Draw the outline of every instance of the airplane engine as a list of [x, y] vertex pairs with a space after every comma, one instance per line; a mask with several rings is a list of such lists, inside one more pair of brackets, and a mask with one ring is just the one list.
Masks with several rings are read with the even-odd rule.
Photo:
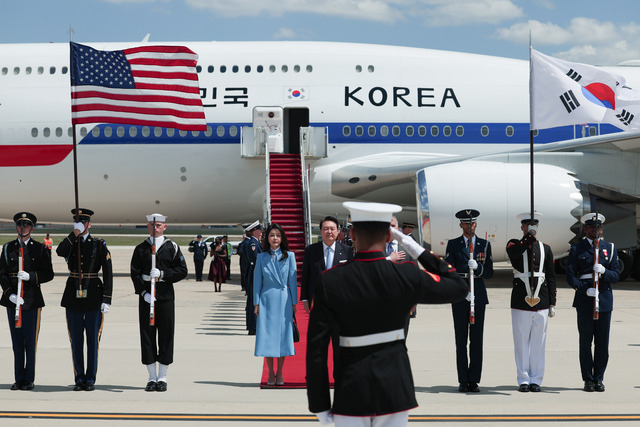
[[[480, 212], [476, 233], [480, 237], [491, 241], [494, 262], [507, 260], [506, 245], [509, 239], [522, 237], [521, 225], [517, 218], [518, 214], [530, 211], [530, 164], [514, 164], [494, 162], [470, 161], [424, 168], [417, 173], [417, 201], [421, 235], [424, 244], [438, 255], [445, 255], [447, 241], [462, 234], [455, 213], [462, 209], [476, 209]], [[583, 212], [583, 196], [580, 190], [580, 182], [566, 170], [556, 166], [536, 164], [534, 171], [534, 206], [542, 215], [538, 233], [541, 240], [550, 245], [556, 257], [566, 255], [570, 248], [569, 242], [576, 236], [572, 229]]]

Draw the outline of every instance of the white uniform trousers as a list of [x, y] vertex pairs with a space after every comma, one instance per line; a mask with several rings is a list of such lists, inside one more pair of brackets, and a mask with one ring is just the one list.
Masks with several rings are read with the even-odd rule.
[[385, 415], [370, 417], [347, 416], [334, 414], [334, 423], [336, 427], [399, 427], [408, 425], [408, 419], [409, 411], [401, 411], [401, 412]]
[[518, 385], [527, 384], [534, 384], [541, 385], [543, 379], [545, 367], [545, 355], [546, 335], [548, 316], [548, 309], [533, 311], [511, 309], [515, 358], [517, 370], [517, 379]]

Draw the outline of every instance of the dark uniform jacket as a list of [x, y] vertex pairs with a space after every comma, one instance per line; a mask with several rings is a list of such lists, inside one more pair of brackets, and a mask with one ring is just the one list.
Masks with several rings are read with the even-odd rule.
[[[300, 299], [309, 301], [311, 304], [315, 291], [316, 285], [320, 280], [322, 272], [326, 269], [323, 241], [309, 245], [305, 250], [303, 260], [302, 283], [301, 281]], [[353, 252], [349, 246], [336, 241], [335, 246], [335, 250], [331, 267], [347, 262], [353, 258]]]
[[[310, 411], [316, 413], [331, 409], [327, 355], [332, 323], [337, 323], [341, 336], [354, 337], [404, 329], [409, 311], [417, 303], [449, 303], [463, 299], [467, 294], [467, 285], [455, 272], [453, 268], [428, 251], [423, 252], [418, 261], [432, 273], [423, 272], [412, 262], [394, 263], [387, 260], [382, 251], [369, 252], [357, 252], [353, 261], [338, 266], [324, 272], [315, 292], [314, 306], [310, 316], [307, 341], [307, 392]], [[333, 412], [340, 415], [369, 416], [389, 414], [410, 409], [417, 406], [411, 370], [404, 340], [359, 347], [341, 347], [338, 359], [334, 368], [335, 386]]]
[[[51, 252], [44, 244], [35, 241], [32, 237], [25, 246], [24, 253], [24, 263], [23, 270], [29, 273], [30, 277], [29, 281], [23, 281], [23, 286], [24, 292], [23, 296], [24, 302], [23, 308], [28, 309], [39, 308], [45, 305], [40, 285], [53, 279], [54, 275], [51, 259]], [[0, 283], [4, 292], [0, 301], [0, 305], [7, 307], [16, 307], [9, 299], [11, 294], [17, 294], [17, 280], [19, 249], [19, 244], [17, 239], [4, 244], [0, 260]]]
[[[95, 238], [89, 234], [86, 240], [81, 242], [81, 263], [83, 273], [90, 273], [90, 277], [84, 278], [82, 285], [87, 294], [86, 298], [77, 298], [76, 293], [79, 285], [77, 275], [78, 271], [77, 264], [77, 245], [78, 237], [71, 233], [56, 247], [56, 253], [66, 260], [69, 270], [75, 277], [70, 276], [67, 280], [61, 303], [63, 307], [82, 312], [100, 310], [102, 303], [111, 304], [113, 285], [113, 274], [111, 256], [104, 240]], [[96, 275], [102, 269], [103, 281]]]
[[[185, 260], [180, 250], [179, 246], [167, 238], [165, 238], [162, 246], [156, 249], [156, 268], [162, 271], [163, 277], [156, 280], [156, 300], [175, 300], [175, 294], [173, 284], [183, 279], [187, 276], [187, 268]], [[134, 249], [134, 251], [131, 262], [131, 276], [134, 286], [136, 294], [141, 295], [143, 291], [151, 292], [151, 281], [143, 279], [142, 274], [148, 276], [151, 270], [152, 246], [148, 238]]]
[[[545, 273], [545, 281], [541, 284], [538, 296], [540, 300], [537, 304], [532, 307], [526, 302], [527, 292], [524, 281], [518, 278], [514, 278], [511, 296], [511, 308], [516, 309], [534, 311], [547, 309], [552, 305], [556, 306], [556, 288], [555, 273], [553, 253], [548, 245], [543, 244], [545, 257], [542, 271]], [[533, 249], [533, 268], [535, 272], [539, 271], [541, 256], [539, 244], [538, 240], [529, 233], [526, 233], [521, 240], [511, 239], [508, 243], [506, 250], [513, 268], [519, 272], [523, 272], [524, 267], [522, 255], [526, 250], [528, 258]], [[539, 279], [535, 277], [531, 286], [532, 297]], [[529, 272], [532, 270], [531, 263], [529, 260]]]
[[[594, 249], [587, 238], [572, 246], [568, 258], [566, 274], [568, 284], [576, 290], [573, 302], [573, 307], [593, 307], [594, 303], [594, 298], [586, 295], [587, 289], [593, 286], [593, 279], [580, 279], [580, 276], [587, 274], [592, 275], [594, 262]], [[619, 282], [619, 266], [617, 253], [612, 244], [599, 240], [599, 263], [605, 267], [606, 271], [600, 278], [598, 287], [599, 291], [599, 311], [604, 312], [612, 311], [613, 305], [613, 296], [611, 284]]]
[[261, 243], [257, 238], [252, 236], [247, 242], [244, 246], [244, 253], [247, 265], [250, 268], [254, 268], [256, 260], [258, 254], [262, 252], [262, 248]]
[[198, 242], [197, 240], [194, 240], [189, 243], [189, 251], [194, 254], [194, 260], [203, 260], [207, 257], [208, 253], [208, 249], [206, 243], [202, 242], [203, 241]]
[[[487, 304], [489, 303], [484, 279], [491, 279], [493, 276], [493, 263], [492, 259], [491, 246], [489, 242], [476, 236], [473, 250], [474, 254], [474, 259], [478, 262], [478, 267], [474, 272], [474, 286], [475, 304]], [[457, 273], [464, 275], [468, 284], [468, 278], [469, 269], [468, 265], [469, 259], [469, 249], [465, 243], [465, 239], [462, 234], [460, 237], [450, 240], [447, 244], [445, 260], [447, 262], [456, 268]]]

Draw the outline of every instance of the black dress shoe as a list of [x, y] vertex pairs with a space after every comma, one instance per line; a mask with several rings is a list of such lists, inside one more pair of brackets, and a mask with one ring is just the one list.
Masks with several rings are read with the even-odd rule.
[[248, 333], [248, 335], [256, 335], [256, 330], [249, 330]]
[[529, 386], [529, 390], [532, 392], [540, 392], [541, 390], [540, 386], [536, 384], [530, 384]]
[[469, 382], [468, 385], [469, 391], [475, 393], [480, 392], [479, 388], [477, 383], [471, 382]]
[[17, 390], [21, 390], [22, 386], [20, 382], [16, 382], [11, 385], [10, 390], [14, 391]]
[[95, 389], [95, 388], [94, 384], [90, 383], [86, 383], [85, 387], [84, 388], [85, 391], [94, 391]]
[[80, 391], [85, 390], [85, 383], [84, 383], [80, 382], [82, 383], [77, 383], [73, 389], [73, 391]]
[[470, 391], [468, 385], [466, 384], [460, 383], [459, 386], [458, 391], [461, 392], [466, 393]]
[[32, 382], [25, 382], [22, 386], [21, 390], [33, 390], [35, 387], [34, 383]]
[[605, 387], [602, 381], [595, 381], [594, 387], [595, 391], [599, 392], [603, 392], [605, 391]]
[[583, 390], [587, 392], [592, 392], [595, 390], [595, 386], [593, 381], [588, 380], [586, 381], [585, 381]]
[[519, 392], [529, 392], [529, 385], [527, 384], [521, 384], [518, 389]]
[[157, 383], [154, 381], [149, 381], [146, 386], [145, 389], [146, 392], [156, 391], [157, 387]]
[[167, 383], [164, 381], [159, 381], [157, 382], [156, 391], [160, 392], [164, 392], [167, 391]]

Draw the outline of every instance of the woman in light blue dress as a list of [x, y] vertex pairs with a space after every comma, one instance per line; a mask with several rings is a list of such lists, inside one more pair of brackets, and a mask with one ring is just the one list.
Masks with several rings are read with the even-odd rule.
[[[269, 372], [267, 385], [283, 385], [283, 369], [285, 356], [295, 355], [293, 336], [293, 318], [298, 300], [296, 276], [296, 265], [294, 252], [288, 251], [288, 242], [284, 231], [279, 224], [273, 223], [267, 228], [263, 242], [264, 251], [257, 256], [254, 274], [254, 299], [255, 303], [254, 310], [257, 317], [255, 356], [265, 357]], [[278, 359], [278, 372], [274, 371], [274, 358]]]

